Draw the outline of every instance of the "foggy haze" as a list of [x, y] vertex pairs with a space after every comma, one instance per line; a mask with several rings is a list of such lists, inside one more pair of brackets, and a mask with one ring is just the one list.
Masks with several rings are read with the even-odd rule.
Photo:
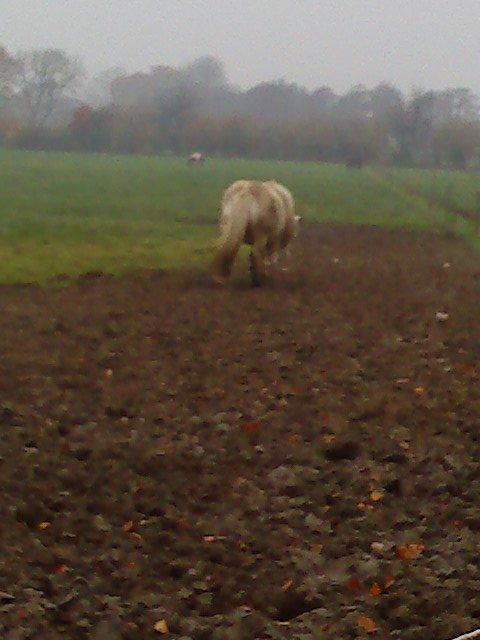
[[242, 87], [250, 86], [261, 81], [283, 78], [311, 89], [325, 84], [340, 92], [358, 83], [374, 86], [383, 80], [393, 82], [406, 92], [414, 86], [436, 89], [453, 86], [465, 86], [480, 92], [478, 65], [480, 50], [480, 6], [478, 0], [402, 0], [251, 0], [30, 0], [0, 0], [0, 43], [12, 51], [50, 47], [59, 48], [79, 56], [91, 75], [119, 64], [128, 71], [145, 70], [156, 64], [178, 66], [204, 54], [216, 56], [224, 62], [231, 82]]

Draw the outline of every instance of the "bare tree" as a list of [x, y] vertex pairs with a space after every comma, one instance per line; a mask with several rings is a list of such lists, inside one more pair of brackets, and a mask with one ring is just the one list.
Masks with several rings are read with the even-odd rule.
[[26, 53], [19, 57], [19, 66], [18, 95], [22, 101], [31, 125], [43, 125], [48, 120], [61, 100], [69, 93], [73, 93], [84, 75], [82, 66], [75, 58], [71, 58], [61, 50], [49, 49]]

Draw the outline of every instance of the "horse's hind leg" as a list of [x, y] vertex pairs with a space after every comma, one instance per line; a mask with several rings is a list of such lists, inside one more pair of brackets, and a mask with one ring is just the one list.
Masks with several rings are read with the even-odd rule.
[[230, 277], [235, 259], [237, 254], [238, 249], [235, 249], [226, 254], [225, 253], [221, 253], [215, 257], [213, 268], [213, 277], [214, 281], [218, 284], [225, 284]]
[[234, 245], [227, 248], [221, 248], [218, 250], [213, 263], [213, 280], [218, 284], [225, 284], [228, 280], [231, 274], [234, 262], [241, 244], [236, 242]]
[[252, 284], [254, 286], [261, 286], [265, 282], [267, 274], [266, 263], [266, 250], [264, 242], [256, 241], [250, 253], [250, 272]]

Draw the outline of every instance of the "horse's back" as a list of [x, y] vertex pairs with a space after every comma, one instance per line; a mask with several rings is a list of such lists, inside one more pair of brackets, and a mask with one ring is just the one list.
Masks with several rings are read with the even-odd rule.
[[250, 183], [250, 181], [244, 180], [238, 180], [234, 182], [224, 191], [222, 199], [222, 204], [226, 203], [234, 197], [247, 190]]
[[286, 211], [287, 211], [288, 215], [295, 216], [295, 202], [292, 194], [288, 188], [281, 184], [273, 180], [264, 183], [271, 189], [275, 191], [281, 199]]
[[259, 233], [268, 237], [279, 237], [281, 246], [285, 246], [294, 236], [295, 225], [294, 216], [295, 209], [293, 197], [287, 188], [273, 180], [264, 182], [247, 180], [238, 180], [233, 183], [225, 190], [222, 200], [222, 219], [224, 220], [235, 213], [241, 201], [244, 203], [249, 200], [252, 206], [244, 242], [252, 244], [255, 236]]

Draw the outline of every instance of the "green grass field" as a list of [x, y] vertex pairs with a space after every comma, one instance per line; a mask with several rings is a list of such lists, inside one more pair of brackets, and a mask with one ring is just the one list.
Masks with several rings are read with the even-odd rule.
[[300, 214], [309, 222], [351, 223], [415, 229], [458, 235], [480, 249], [476, 223], [459, 216], [459, 212], [480, 217], [480, 187], [477, 176], [453, 172], [350, 170], [340, 166], [306, 163], [286, 163], [231, 160], [211, 160], [201, 167], [189, 167], [183, 159], [169, 159], [0, 151], [0, 283], [45, 282], [58, 276], [99, 270], [116, 273], [144, 267], [173, 268], [208, 262], [211, 257], [222, 190], [232, 181], [239, 178], [276, 179], [286, 184], [294, 193]]

